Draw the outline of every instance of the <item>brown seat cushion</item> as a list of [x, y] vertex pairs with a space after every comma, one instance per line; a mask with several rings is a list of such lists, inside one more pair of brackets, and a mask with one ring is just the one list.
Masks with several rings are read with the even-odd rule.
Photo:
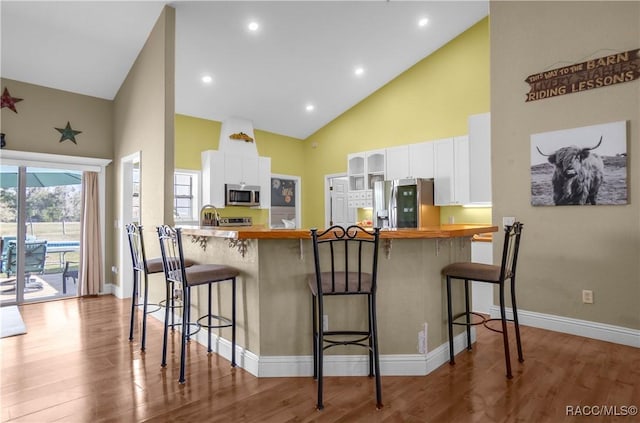
[[[359, 272], [348, 272], [347, 278], [345, 278], [345, 272], [335, 272], [335, 291], [332, 292], [331, 287], [332, 281], [331, 276], [331, 272], [322, 272], [321, 277], [323, 294], [340, 294], [348, 292], [356, 292], [358, 287], [358, 282]], [[362, 273], [361, 288], [358, 292], [367, 293], [371, 292], [372, 280], [372, 276], [368, 273]], [[308, 275], [307, 280], [313, 295], [317, 295], [316, 273]], [[347, 292], [345, 281], [348, 281], [348, 286], [349, 290]]]
[[[162, 258], [155, 258], [147, 260], [147, 268], [149, 274], [159, 273], [164, 271]], [[185, 257], [184, 262], [185, 267], [189, 267], [198, 263]]]
[[187, 283], [191, 286], [203, 284], [211, 282], [216, 282], [230, 279], [239, 275], [239, 271], [232, 267], [224, 265], [212, 264], [196, 264], [185, 269]]
[[450, 276], [455, 278], [493, 282], [499, 282], [501, 267], [499, 266], [479, 263], [465, 262], [460, 262], [447, 265], [442, 270], [442, 274], [446, 276]]

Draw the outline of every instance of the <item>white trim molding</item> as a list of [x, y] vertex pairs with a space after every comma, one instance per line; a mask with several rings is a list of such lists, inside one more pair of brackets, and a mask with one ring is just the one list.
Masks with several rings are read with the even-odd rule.
[[[312, 355], [296, 356], [260, 356], [240, 346], [236, 346], [236, 359], [237, 365], [257, 377], [311, 377], [313, 373], [313, 359]], [[380, 356], [380, 364], [381, 374], [385, 376], [422, 376], [428, 374], [449, 361], [449, 353], [448, 342], [444, 343], [426, 354], [397, 354]], [[324, 374], [328, 376], [368, 376], [368, 355], [324, 355]], [[231, 355], [231, 342], [212, 333], [212, 351], [230, 361]], [[454, 349], [456, 354], [466, 349], [466, 332], [462, 333], [454, 337]], [[204, 346], [207, 345], [207, 330], [200, 330], [192, 339]], [[149, 314], [163, 323], [164, 320], [164, 310], [159, 310]], [[476, 329], [471, 327], [472, 343], [476, 340]]]
[[[518, 314], [520, 324], [548, 330], [600, 340], [640, 348], [640, 330], [633, 329], [601, 323], [535, 312], [519, 309]], [[490, 307], [490, 313], [492, 318], [499, 318], [500, 314], [499, 307], [494, 305]], [[506, 308], [507, 319], [513, 319], [513, 313], [511, 308]]]

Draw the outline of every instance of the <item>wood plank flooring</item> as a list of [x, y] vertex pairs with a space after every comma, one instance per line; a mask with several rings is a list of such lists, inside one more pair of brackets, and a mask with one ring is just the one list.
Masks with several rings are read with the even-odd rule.
[[[640, 349], [527, 327], [522, 328], [525, 364], [513, 359], [514, 379], [505, 379], [501, 335], [478, 327], [478, 340], [473, 351], [458, 354], [455, 367], [445, 364], [428, 376], [418, 377], [383, 376], [382, 380], [384, 409], [376, 411], [373, 381], [365, 377], [331, 377], [325, 379], [325, 410], [315, 411], [316, 384], [311, 377], [289, 378], [257, 378], [241, 369], [231, 369], [228, 361], [215, 355], [207, 356], [205, 347], [190, 344], [186, 386], [177, 384], [179, 356], [177, 331], [169, 351], [168, 366], [164, 371], [160, 367], [162, 324], [150, 318], [147, 353], [140, 353], [138, 341], [128, 343], [128, 302], [109, 296], [24, 305], [20, 307], [28, 330], [26, 335], [1, 339], [1, 379], [0, 392], [1, 420], [13, 422], [171, 422], [175, 421], [206, 422], [555, 422], [585, 421], [585, 417], [567, 416], [567, 406], [640, 406]], [[638, 422], [640, 416], [588, 417], [589, 422]]]

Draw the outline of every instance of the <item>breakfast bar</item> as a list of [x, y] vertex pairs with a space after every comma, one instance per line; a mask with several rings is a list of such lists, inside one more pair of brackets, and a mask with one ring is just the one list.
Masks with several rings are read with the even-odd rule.
[[[309, 229], [270, 229], [258, 226], [244, 227], [208, 227], [182, 226], [183, 242], [186, 256], [202, 263], [219, 263], [234, 266], [241, 271], [238, 288], [238, 338], [240, 365], [257, 376], [275, 376], [310, 375], [312, 367], [311, 301], [305, 275], [313, 272], [313, 254]], [[390, 229], [381, 231], [380, 257], [378, 263], [378, 330], [383, 374], [427, 374], [434, 363], [443, 363], [446, 352], [447, 335], [445, 298], [440, 270], [449, 263], [470, 260], [471, 238], [477, 234], [496, 232], [497, 226], [454, 224], [411, 229]], [[348, 306], [334, 307], [329, 303], [325, 310], [329, 329], [333, 321], [363, 326], [362, 313], [350, 313], [351, 308], [364, 306], [362, 298], [352, 298]], [[335, 374], [353, 374], [353, 368], [367, 362], [360, 349], [352, 351], [346, 347], [335, 352]], [[217, 303], [223, 314], [229, 311], [227, 286], [219, 286]], [[230, 335], [223, 329], [217, 341], [219, 353], [227, 357]], [[203, 293], [197, 293], [192, 303], [196, 307], [206, 304]], [[457, 307], [463, 307], [462, 292], [454, 293]], [[426, 342], [419, 344], [426, 330]]]

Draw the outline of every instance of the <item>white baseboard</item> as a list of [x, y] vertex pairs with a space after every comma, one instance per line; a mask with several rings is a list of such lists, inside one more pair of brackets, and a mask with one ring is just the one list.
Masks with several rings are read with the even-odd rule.
[[[298, 356], [259, 356], [241, 346], [236, 346], [236, 359], [237, 365], [257, 377], [310, 377], [313, 373], [313, 359], [312, 355]], [[449, 348], [448, 341], [426, 354], [397, 354], [380, 356], [380, 370], [382, 375], [389, 376], [419, 376], [426, 375], [449, 361]], [[368, 355], [324, 355], [324, 372], [326, 376], [368, 376]], [[212, 351], [228, 360], [231, 360], [231, 342], [212, 333]], [[466, 333], [464, 332], [454, 337], [454, 350], [457, 354], [466, 348]], [[192, 339], [204, 346], [207, 345], [207, 330], [201, 330]], [[164, 309], [149, 314], [163, 323], [164, 320]], [[476, 330], [471, 328], [472, 344], [476, 339]]]
[[[640, 348], [640, 330], [636, 330], [628, 328], [601, 323], [547, 314], [528, 311], [518, 309], [519, 323], [525, 326], [530, 326], [558, 332], [570, 334]], [[500, 318], [500, 311], [498, 306], [494, 305], [490, 307], [490, 313], [492, 318]], [[506, 308], [507, 319], [513, 319], [513, 313], [511, 308]]]

